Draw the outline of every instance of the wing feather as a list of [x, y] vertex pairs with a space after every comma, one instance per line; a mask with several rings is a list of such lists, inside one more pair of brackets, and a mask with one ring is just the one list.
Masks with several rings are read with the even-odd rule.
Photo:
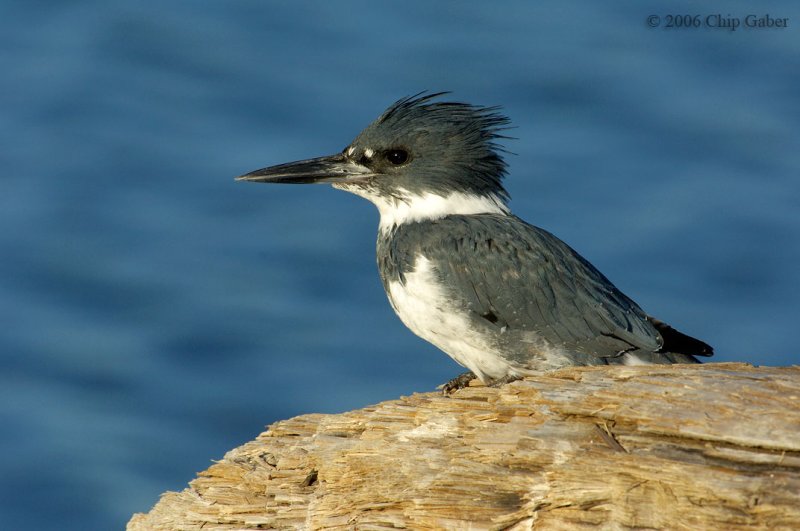
[[549, 344], [591, 356], [612, 357], [637, 349], [656, 351], [661, 345], [661, 337], [644, 312], [589, 263], [563, 242], [545, 230], [532, 226], [513, 216], [486, 214], [475, 216], [450, 216], [427, 225], [436, 226], [436, 230], [422, 231], [421, 223], [413, 237], [418, 243], [420, 252], [434, 263], [442, 282], [451, 291], [450, 295], [467, 308], [478, 326], [493, 326], [519, 341], [519, 335], [532, 332]]

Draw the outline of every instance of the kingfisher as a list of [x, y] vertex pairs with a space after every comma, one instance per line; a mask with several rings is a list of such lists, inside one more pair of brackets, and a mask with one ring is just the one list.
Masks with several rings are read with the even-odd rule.
[[324, 183], [367, 199], [377, 207], [380, 217], [377, 240], [377, 265], [389, 302], [403, 323], [415, 334], [439, 348], [468, 370], [442, 386], [446, 394], [466, 386], [474, 377], [490, 387], [567, 366], [699, 363], [697, 356], [711, 356], [714, 350], [708, 344], [680, 332], [643, 311], [582, 256], [550, 232], [529, 224], [510, 212], [504, 180], [508, 171], [500, 142], [511, 121], [497, 108], [440, 100], [446, 92], [422, 93], [397, 100], [338, 154], [261, 168], [236, 178], [244, 181], [299, 184]]

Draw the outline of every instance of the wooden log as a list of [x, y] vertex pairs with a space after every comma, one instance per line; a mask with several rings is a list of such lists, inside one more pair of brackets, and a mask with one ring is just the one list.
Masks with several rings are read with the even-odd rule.
[[338, 415], [310, 414], [275, 423], [254, 440], [230, 452], [179, 493], [166, 493], [149, 513], [133, 515], [128, 530], [263, 529], [675, 529], [800, 529], [800, 367], [772, 368], [726, 363], [686, 366], [586, 367], [566, 369], [496, 388], [473, 386], [446, 398], [436, 393], [417, 394]]

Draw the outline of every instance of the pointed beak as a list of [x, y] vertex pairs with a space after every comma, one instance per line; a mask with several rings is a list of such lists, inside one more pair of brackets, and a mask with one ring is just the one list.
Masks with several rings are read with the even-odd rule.
[[297, 184], [324, 183], [354, 181], [364, 180], [375, 175], [370, 169], [347, 159], [343, 153], [334, 155], [299, 161], [268, 167], [251, 172], [236, 178], [236, 180], [260, 182]]

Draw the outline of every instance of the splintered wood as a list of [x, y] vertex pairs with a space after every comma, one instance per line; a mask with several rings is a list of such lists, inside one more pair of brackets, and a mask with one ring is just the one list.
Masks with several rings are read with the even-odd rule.
[[800, 367], [757, 368], [744, 364], [707, 364], [703, 365], [571, 368], [495, 388], [473, 386], [445, 398], [437, 393], [417, 394], [339, 415], [305, 415], [274, 424], [256, 439], [230, 452], [179, 493], [166, 493], [149, 513], [134, 515], [128, 530], [263, 529], [681, 529], [800, 529]]

